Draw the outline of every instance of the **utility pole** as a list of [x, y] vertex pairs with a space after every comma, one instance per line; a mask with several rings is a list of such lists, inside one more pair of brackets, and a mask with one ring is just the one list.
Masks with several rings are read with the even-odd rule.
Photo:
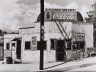
[[44, 50], [44, 0], [40, 0], [40, 7], [41, 11], [40, 20], [40, 70], [43, 70], [43, 64], [44, 66], [43, 61], [44, 52], [43, 54]]

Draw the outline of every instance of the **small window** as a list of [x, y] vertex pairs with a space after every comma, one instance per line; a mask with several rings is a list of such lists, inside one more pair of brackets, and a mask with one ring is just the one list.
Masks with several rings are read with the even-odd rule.
[[11, 43], [13, 44], [11, 45], [15, 47], [15, 43]]
[[15, 43], [12, 43], [12, 49], [15, 50]]
[[25, 50], [27, 50], [31, 49], [31, 42], [30, 41], [26, 41], [25, 44]]
[[7, 43], [6, 45], [6, 49], [9, 50], [10, 50], [10, 43]]
[[48, 11], [47, 13], [47, 19], [51, 18], [50, 17], [50, 13]]
[[56, 40], [52, 39], [51, 40], [51, 49], [54, 50], [55, 50], [56, 44]]

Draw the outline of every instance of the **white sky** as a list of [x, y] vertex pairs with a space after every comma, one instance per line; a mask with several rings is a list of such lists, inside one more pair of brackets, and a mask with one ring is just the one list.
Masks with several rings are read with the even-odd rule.
[[[27, 26], [25, 25], [33, 26], [31, 25], [35, 22], [33, 21], [36, 21], [38, 14], [39, 16], [40, 10], [40, 0], [0, 0], [0, 29], [8, 31], [17, 31], [18, 29], [18, 27]], [[77, 11], [82, 12], [80, 13], [84, 16], [82, 17], [87, 17], [86, 11], [87, 12], [91, 10], [92, 10], [91, 5], [92, 5], [94, 0], [45, 0], [45, 8], [66, 8], [77, 9]]]

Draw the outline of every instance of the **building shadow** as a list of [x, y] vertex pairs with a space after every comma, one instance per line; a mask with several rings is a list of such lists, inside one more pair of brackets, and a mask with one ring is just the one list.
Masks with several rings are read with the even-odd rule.
[[44, 69], [44, 70], [55, 67], [66, 63], [67, 62], [65, 62], [52, 66], [45, 68]]

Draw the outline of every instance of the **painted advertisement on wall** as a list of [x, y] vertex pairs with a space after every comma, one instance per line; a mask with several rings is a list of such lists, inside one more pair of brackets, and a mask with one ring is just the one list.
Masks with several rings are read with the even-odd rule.
[[71, 21], [77, 21], [77, 13], [76, 15], [77, 12], [73, 9], [46, 9], [45, 12], [45, 18], [48, 20], [58, 20]]
[[12, 51], [10, 50], [5, 50], [4, 53], [4, 57], [11, 57], [12, 55]]
[[32, 36], [32, 50], [35, 51], [37, 50], [37, 41], [36, 36]]

